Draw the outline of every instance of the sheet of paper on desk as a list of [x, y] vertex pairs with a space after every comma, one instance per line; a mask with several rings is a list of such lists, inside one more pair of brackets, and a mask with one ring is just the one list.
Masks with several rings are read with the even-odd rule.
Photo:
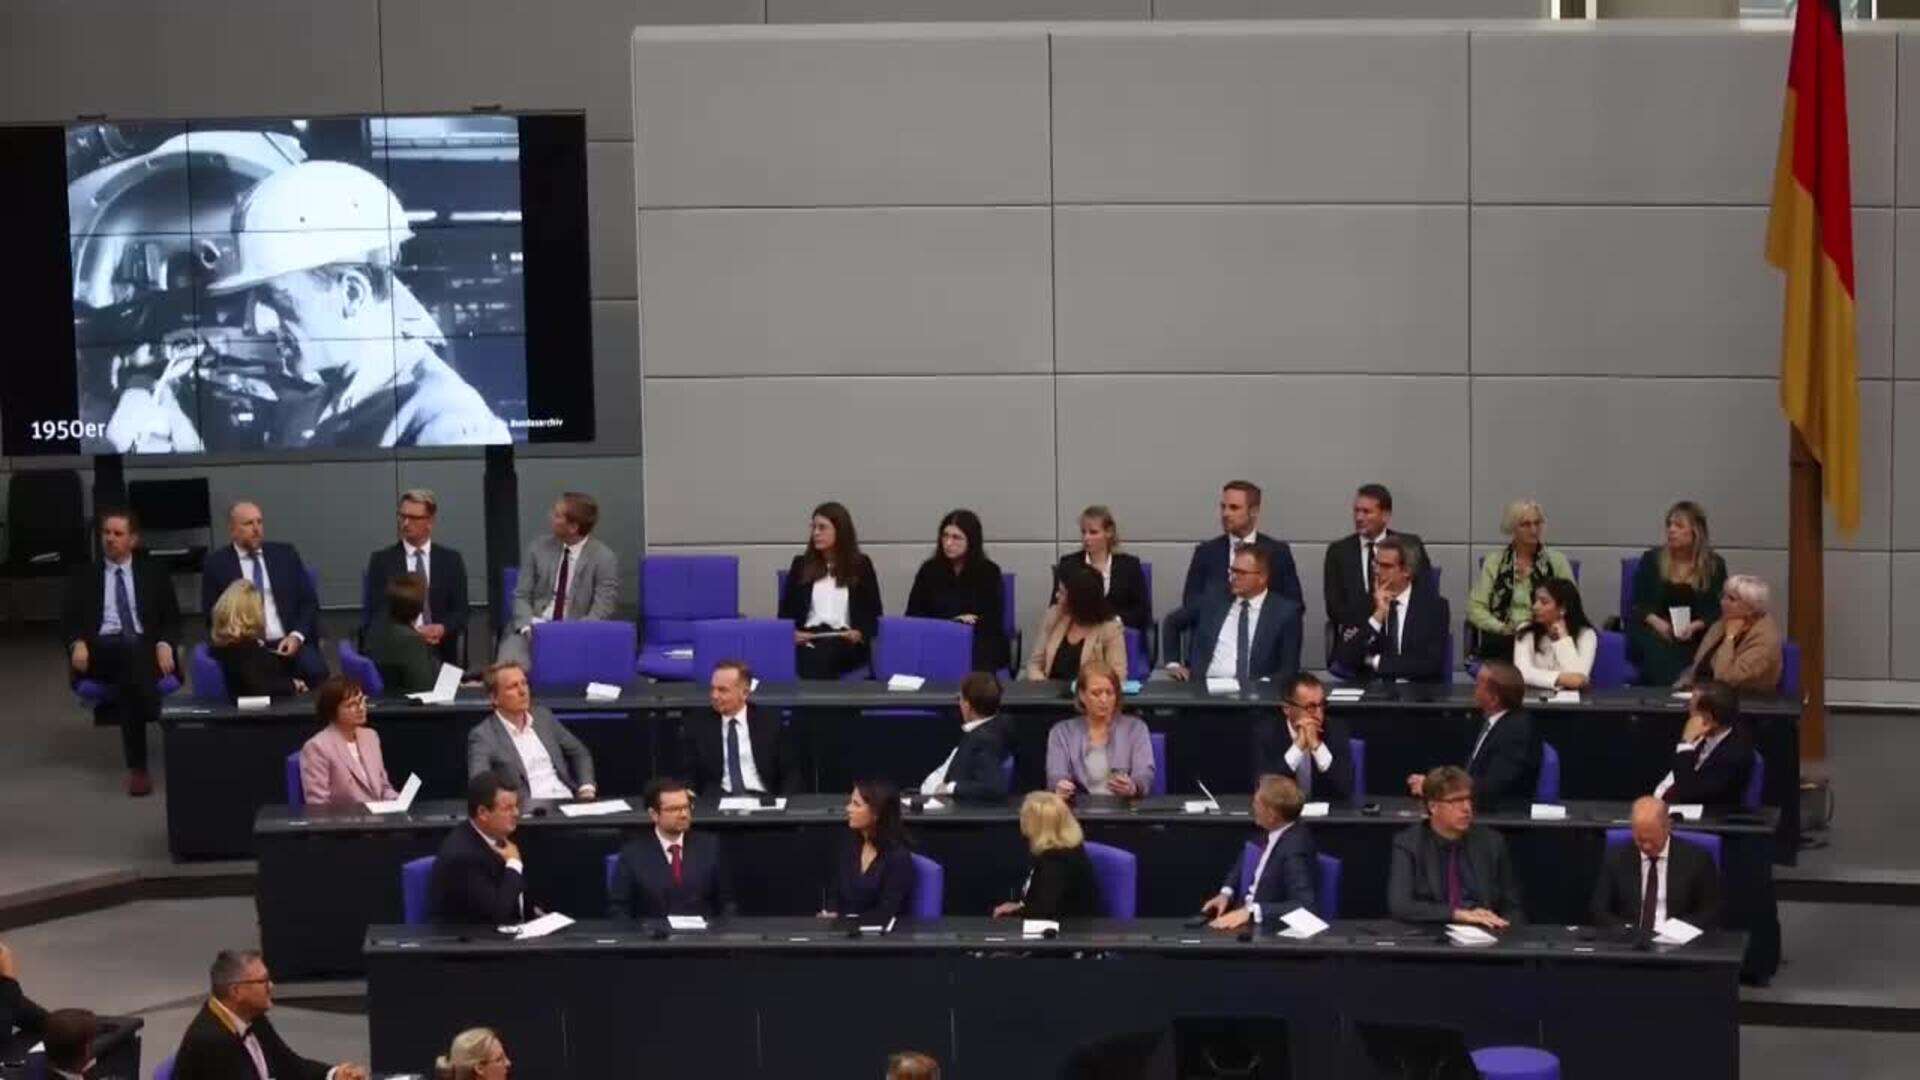
[[1668, 807], [1670, 814], [1677, 815], [1690, 822], [1700, 821], [1704, 813], [1704, 804], [1673, 804]]
[[1022, 936], [1027, 937], [1043, 937], [1049, 930], [1057, 934], [1061, 928], [1060, 923], [1052, 920], [1024, 919], [1022, 925]]
[[397, 799], [372, 801], [365, 804], [369, 812], [376, 814], [399, 813], [406, 813], [423, 785], [417, 774], [410, 774]]
[[1532, 803], [1530, 809], [1530, 816], [1532, 820], [1554, 821], [1567, 819], [1567, 809], [1564, 805], [1543, 803]]
[[668, 915], [669, 929], [677, 931], [703, 931], [709, 928], [707, 922], [703, 916], [697, 915]]
[[947, 809], [946, 804], [941, 801], [937, 798], [928, 798], [922, 805], [922, 809], [928, 811], [937, 811]]
[[552, 912], [508, 930], [517, 940], [528, 940], [547, 936], [574, 923], [572, 918], [562, 913]]
[[1210, 812], [1217, 808], [1213, 800], [1186, 800], [1183, 804], [1183, 812], [1189, 814], [1202, 814]]
[[1574, 689], [1558, 689], [1548, 699], [1550, 703], [1569, 704], [1579, 704], [1582, 699], [1581, 691]]
[[1655, 931], [1655, 941], [1663, 944], [1684, 945], [1701, 936], [1704, 931], [1680, 919], [1669, 919], [1659, 925]]
[[628, 812], [632, 809], [629, 803], [624, 798], [581, 803], [562, 803], [559, 808], [561, 813], [568, 818], [599, 816]]
[[406, 695], [411, 699], [424, 704], [443, 704], [450, 703], [455, 699], [463, 672], [461, 668], [452, 664], [443, 663], [437, 673], [434, 687], [430, 690], [413, 693]]
[[1493, 935], [1480, 927], [1464, 924], [1449, 924], [1446, 931], [1448, 938], [1456, 944], [1468, 946], [1482, 946], [1494, 944], [1499, 940]]
[[720, 811], [739, 811], [784, 810], [787, 805], [787, 799], [783, 797], [775, 799], [771, 806], [763, 806], [758, 798], [753, 796], [728, 796], [721, 798], [719, 805]]
[[1300, 817], [1326, 817], [1330, 811], [1330, 803], [1326, 801], [1314, 801], [1303, 804]]
[[1238, 680], [1231, 677], [1210, 677], [1206, 677], [1206, 689], [1208, 693], [1235, 693], [1239, 691], [1240, 687]]
[[921, 689], [926, 681], [924, 677], [901, 673], [891, 675], [887, 682], [887, 689], [891, 691], [913, 691]]
[[248, 695], [236, 697], [236, 707], [245, 710], [265, 709], [271, 706], [271, 697], [263, 695]]
[[617, 700], [620, 695], [621, 688], [611, 684], [596, 682], [589, 682], [585, 689], [585, 696], [588, 700], [597, 701], [608, 701]]
[[1280, 936], [1304, 940], [1317, 935], [1328, 929], [1329, 925], [1309, 910], [1302, 907], [1280, 916], [1287, 929], [1280, 932]]

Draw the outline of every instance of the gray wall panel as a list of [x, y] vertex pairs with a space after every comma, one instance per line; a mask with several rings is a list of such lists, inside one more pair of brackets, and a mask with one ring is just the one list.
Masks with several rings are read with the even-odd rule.
[[1044, 202], [1047, 194], [1047, 38], [1041, 30], [954, 31], [921, 37], [904, 30], [858, 31], [841, 40], [818, 36], [788, 41], [739, 35], [704, 37], [700, 31], [637, 36], [633, 48], [638, 140], [638, 194], [643, 207], [995, 204]]
[[[1884, 552], [1827, 551], [1825, 560], [1826, 632], [1827, 670], [1834, 678], [1881, 679], [1890, 678], [1891, 662], [1889, 646], [1892, 634], [1891, 611], [1891, 554]], [[1783, 565], [1775, 586], [1776, 594], [1784, 593], [1785, 569]]]
[[1152, 18], [1153, 0], [767, 0], [767, 23], [883, 22], [908, 21], [992, 21], [1038, 19], [1127, 19], [1146, 20]]
[[[804, 540], [808, 513], [819, 502], [834, 498], [850, 507], [863, 542], [929, 543], [940, 516], [957, 505], [979, 511], [990, 535], [1015, 540], [1052, 540], [1053, 482], [1046, 465], [1053, 452], [1052, 393], [1043, 377], [996, 376], [946, 380], [903, 378], [813, 379], [649, 380], [646, 405], [651, 539], [666, 543], [763, 543]], [[996, 426], [990, 438], [981, 426], [988, 416]]]
[[1467, 38], [1464, 32], [1371, 30], [1328, 26], [1305, 32], [1241, 25], [1184, 29], [1180, 35], [1108, 32], [1093, 28], [1061, 28], [1053, 44], [1055, 192], [1060, 202], [1305, 201], [1375, 202], [1459, 201], [1466, 187]]
[[590, 142], [587, 149], [591, 275], [591, 294], [598, 299], [631, 299], [636, 295], [637, 279], [635, 256], [636, 234], [634, 214], [637, 205], [633, 177], [634, 163], [633, 144], [625, 142]]
[[1155, 17], [1165, 20], [1196, 19], [1343, 19], [1366, 18], [1422, 19], [1459, 18], [1486, 19], [1500, 18], [1533, 19], [1544, 18], [1550, 8], [1546, 0], [1154, 0]]
[[1900, 481], [1894, 488], [1890, 548], [1901, 551], [1920, 551], [1920, 485], [1915, 478], [1920, 476], [1920, 382], [1902, 381], [1893, 385], [1893, 438], [1891, 470]]
[[[1557, 207], [1480, 206], [1473, 209], [1473, 361], [1475, 374], [1656, 375], [1662, 374], [1772, 376], [1779, 371], [1783, 276], [1760, 257], [1767, 212], [1760, 207]], [[1863, 209], [1854, 214], [1858, 276], [1858, 357], [1863, 377], [1888, 377], [1891, 370], [1893, 312], [1889, 284], [1893, 279], [1892, 211]]]
[[648, 375], [1039, 373], [1052, 368], [1049, 215], [1044, 207], [923, 209], [647, 211], [641, 212], [643, 317], [647, 325]]
[[114, 0], [11, 0], [0, 12], [0, 120], [71, 121], [76, 115], [100, 113], [123, 118], [290, 114], [378, 111], [382, 103], [377, 0], [340, 0], [322, 5], [302, 0], [196, 0], [192, 3], [130, 3]]
[[1896, 552], [1891, 555], [1891, 600], [1892, 608], [1890, 677], [1897, 679], [1920, 679], [1920, 553]]
[[[1498, 202], [1767, 203], [1778, 141], [1788, 45], [1786, 26], [1767, 31], [1701, 24], [1626, 23], [1609, 26], [1603, 33], [1490, 29], [1475, 34], [1473, 45], [1473, 185], [1476, 200]], [[1859, 205], [1890, 205], [1892, 194], [1893, 34], [1849, 27], [1847, 57], [1854, 200]]]
[[[636, 453], [640, 450], [641, 396], [638, 311], [637, 300], [594, 301], [593, 305], [595, 441], [590, 445], [566, 447], [559, 452]], [[524, 450], [537, 455], [541, 450]]]
[[1898, 101], [1896, 107], [1898, 130], [1895, 134], [1897, 169], [1899, 179], [1898, 204], [1902, 206], [1920, 206], [1920, 79], [1912, 78], [1912, 73], [1920, 70], [1920, 35], [1907, 28], [1912, 24], [1905, 24], [1898, 36], [1897, 63], [1909, 72], [1908, 78], [1898, 80]]
[[1467, 258], [1467, 217], [1462, 207], [1134, 207], [1064, 207], [1056, 213], [1059, 370], [1065, 371], [1135, 371], [1463, 373], [1467, 358], [1467, 277], [1457, 271]]
[[1192, 542], [1216, 532], [1219, 484], [1236, 477], [1252, 480], [1268, 491], [1262, 526], [1288, 539], [1338, 536], [1349, 528], [1351, 495], [1356, 484], [1379, 480], [1396, 492], [1396, 519], [1437, 542], [1464, 540], [1468, 460], [1466, 379], [1339, 376], [1114, 376], [1061, 376], [1058, 411], [1060, 536], [1075, 536], [1080, 506], [1103, 502], [1113, 507], [1125, 537]]
[[[1894, 212], [1896, 220], [1896, 266], [1920, 267], [1920, 211], [1902, 209]], [[1914, 280], [1919, 276], [1910, 272], [1903, 277], [1896, 276], [1894, 284], [1893, 318], [1896, 325], [1903, 323], [1910, 327], [1920, 326], [1920, 280]], [[1920, 335], [1911, 331], [1897, 335], [1894, 360], [1895, 377], [1905, 379], [1920, 379]], [[1864, 290], [1867, 284], [1856, 277], [1856, 290]]]

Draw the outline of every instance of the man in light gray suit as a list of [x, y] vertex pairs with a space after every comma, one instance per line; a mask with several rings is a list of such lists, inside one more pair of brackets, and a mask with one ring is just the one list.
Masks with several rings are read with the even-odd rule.
[[546, 709], [533, 707], [525, 669], [511, 662], [499, 662], [488, 668], [485, 681], [495, 710], [471, 729], [468, 738], [468, 773], [471, 778], [491, 769], [514, 783], [521, 799], [592, 799], [596, 794], [593, 762], [589, 750]]
[[495, 659], [528, 667], [531, 659], [530, 644], [532, 625], [547, 621], [611, 620], [618, 595], [618, 562], [609, 546], [590, 535], [598, 520], [598, 504], [590, 495], [565, 491], [550, 510], [551, 535], [531, 543], [522, 559], [512, 601], [512, 619], [499, 644]]

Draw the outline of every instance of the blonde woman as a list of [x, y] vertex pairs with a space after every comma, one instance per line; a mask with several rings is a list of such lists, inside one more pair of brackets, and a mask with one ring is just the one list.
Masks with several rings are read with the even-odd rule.
[[492, 1030], [485, 1028], [469, 1028], [455, 1036], [447, 1054], [438, 1058], [434, 1069], [436, 1080], [503, 1080], [510, 1075], [511, 1062], [500, 1039]]
[[1101, 579], [1103, 591], [1125, 627], [1146, 632], [1152, 623], [1152, 606], [1143, 565], [1137, 557], [1120, 550], [1121, 542], [1115, 517], [1107, 506], [1096, 504], [1085, 508], [1080, 517], [1081, 548], [1062, 556], [1056, 568], [1055, 580], [1061, 580], [1070, 566], [1081, 565], [1093, 570]]
[[1730, 575], [1722, 592], [1720, 604], [1721, 616], [1703, 635], [1693, 661], [1675, 685], [1683, 689], [1711, 681], [1722, 682], [1745, 694], [1775, 694], [1782, 674], [1782, 632], [1770, 613], [1770, 590], [1768, 584], [1757, 576]]
[[306, 683], [295, 677], [292, 659], [268, 648], [264, 642], [265, 624], [264, 604], [260, 592], [244, 579], [235, 579], [219, 596], [209, 617], [210, 653], [220, 665], [230, 696], [286, 696], [307, 691]]
[[1571, 564], [1557, 551], [1548, 549], [1544, 542], [1545, 513], [1540, 504], [1530, 497], [1509, 502], [1502, 514], [1501, 532], [1510, 538], [1507, 546], [1483, 559], [1480, 573], [1469, 595], [1467, 619], [1480, 633], [1476, 655], [1483, 659], [1511, 660], [1517, 634], [1531, 622], [1533, 598], [1541, 584], [1553, 578], [1573, 580]]
[[1712, 549], [1706, 513], [1696, 502], [1684, 500], [1674, 503], [1665, 516], [1665, 544], [1643, 553], [1634, 578], [1631, 613], [1622, 614], [1629, 636], [1629, 658], [1637, 667], [1642, 685], [1665, 686], [1673, 684], [1690, 666], [1702, 634], [1721, 618], [1720, 599], [1728, 576], [1724, 560]]
[[1052, 920], [1092, 917], [1098, 913], [1098, 897], [1094, 871], [1084, 846], [1084, 834], [1066, 801], [1054, 792], [1038, 791], [1027, 794], [1020, 809], [1019, 826], [1030, 852], [1030, 870], [1020, 892], [1021, 899], [1000, 904], [993, 911], [993, 917], [1019, 917]]
[[1131, 798], [1143, 795], [1153, 788], [1155, 765], [1148, 728], [1139, 717], [1121, 713], [1122, 678], [1114, 669], [1102, 663], [1091, 663], [1079, 671], [1078, 702], [1082, 715], [1057, 722], [1049, 731], [1045, 773], [1050, 790], [1068, 800], [1083, 792]]

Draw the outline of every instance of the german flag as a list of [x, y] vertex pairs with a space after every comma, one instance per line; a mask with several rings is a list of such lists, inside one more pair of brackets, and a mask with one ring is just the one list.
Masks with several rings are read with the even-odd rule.
[[1795, 23], [1767, 239], [1767, 260], [1786, 273], [1781, 398], [1784, 414], [1822, 465], [1824, 496], [1843, 531], [1854, 532], [1860, 519], [1860, 428], [1855, 326], [1856, 299], [1851, 218], [1849, 147], [1841, 23], [1837, 0], [1800, 0]]

